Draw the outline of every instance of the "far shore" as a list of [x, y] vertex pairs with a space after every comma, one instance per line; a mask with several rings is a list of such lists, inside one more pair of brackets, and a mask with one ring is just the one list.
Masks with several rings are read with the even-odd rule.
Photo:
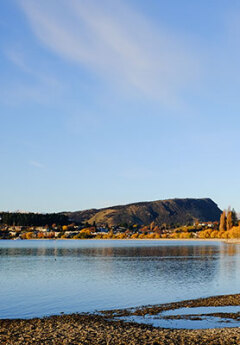
[[[163, 238], [156, 239], [142, 238], [138, 238], [134, 239], [130, 238], [119, 239], [113, 238], [109, 238], [105, 239], [101, 238], [86, 238], [82, 239], [66, 238], [33, 238], [31, 239], [21, 239], [21, 241], [62, 241], [60, 240], [67, 241], [171, 241], [176, 242], [174, 241], [183, 242], [199, 241], [204, 242], [218, 242], [235, 243], [235, 241], [231, 242], [225, 239], [217, 239], [219, 238], [213, 239], [201, 239], [197, 238], [185, 239]], [[14, 240], [20, 241], [17, 239], [0, 239], [4, 241], [7, 240], [13, 241]], [[236, 240], [240, 243], [240, 239]]]

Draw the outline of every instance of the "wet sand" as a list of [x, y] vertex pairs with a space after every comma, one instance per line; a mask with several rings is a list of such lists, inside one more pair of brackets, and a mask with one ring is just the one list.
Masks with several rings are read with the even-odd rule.
[[162, 310], [167, 310], [176, 308], [206, 306], [217, 306], [240, 305], [240, 294], [236, 295], [230, 295], [213, 297], [154, 306], [131, 309], [110, 311], [104, 312], [100, 315], [80, 314], [64, 315], [41, 318], [36, 318], [28, 320], [19, 319], [13, 320], [0, 320], [0, 344], [23, 345], [33, 344], [40, 345], [92, 344], [110, 345], [134, 345], [138, 344], [147, 345], [160, 345], [164, 344], [175, 345], [215, 345], [220, 344], [225, 345], [240, 344], [240, 328], [228, 328], [196, 330], [184, 330], [156, 328], [149, 325], [123, 322], [115, 319], [116, 316], [123, 315], [142, 315], [158, 313]]

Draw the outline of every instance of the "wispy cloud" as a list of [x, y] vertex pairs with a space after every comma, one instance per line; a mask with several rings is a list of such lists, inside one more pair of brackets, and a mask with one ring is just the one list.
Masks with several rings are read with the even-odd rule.
[[191, 44], [178, 35], [170, 32], [166, 29], [154, 27], [148, 19], [131, 8], [122, 1], [111, 2], [106, 0], [94, 0], [90, 1], [80, 0], [42, 0], [37, 2], [33, 0], [18, 0], [31, 24], [32, 28], [39, 39], [54, 52], [63, 57], [89, 69], [93, 73], [108, 81], [112, 85], [116, 85], [126, 92], [132, 92], [156, 99], [168, 106], [180, 101], [182, 92], [198, 77], [200, 63], [193, 51]]
[[16, 72], [11, 75], [11, 77], [4, 81], [0, 81], [0, 102], [4, 104], [15, 106], [26, 102], [31, 102], [41, 104], [46, 104], [57, 97], [64, 89], [62, 82], [50, 73], [45, 68], [41, 68], [38, 59], [34, 59], [31, 55], [25, 52], [23, 47], [19, 44], [6, 46], [3, 50], [5, 58], [12, 64], [15, 65]]
[[29, 164], [30, 165], [36, 168], [41, 169], [45, 168], [45, 166], [41, 163], [37, 161], [30, 161]]
[[50, 76], [45, 73], [41, 72], [35, 65], [35, 67], [31, 66], [32, 64], [27, 57], [23, 50], [15, 47], [10, 47], [5, 50], [5, 56], [14, 64], [25, 73], [31, 76], [36, 80], [46, 85], [54, 87], [60, 87], [62, 86], [60, 82], [57, 79]]

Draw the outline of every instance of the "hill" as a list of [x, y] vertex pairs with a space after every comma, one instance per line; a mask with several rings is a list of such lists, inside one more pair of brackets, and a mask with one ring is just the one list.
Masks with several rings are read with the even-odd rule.
[[147, 225], [154, 221], [156, 225], [161, 225], [165, 223], [173, 226], [176, 225], [182, 225], [190, 223], [196, 220], [203, 221], [218, 221], [220, 217], [221, 211], [216, 204], [210, 198], [198, 199], [189, 199], [174, 199], [145, 202], [131, 203], [133, 204], [115, 206], [99, 209], [91, 209], [82, 211], [70, 212], [64, 212], [64, 214], [68, 216], [71, 221], [76, 222], [87, 222], [91, 224], [95, 223], [98, 225], [107, 224], [111, 226], [122, 224], [134, 224]]

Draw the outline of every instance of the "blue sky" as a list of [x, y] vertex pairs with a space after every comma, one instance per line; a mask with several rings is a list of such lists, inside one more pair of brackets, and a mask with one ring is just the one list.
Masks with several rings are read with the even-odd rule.
[[183, 197], [211, 197], [222, 209], [231, 206], [240, 211], [239, 156], [240, 97], [240, 6], [239, 1], [211, 0], [194, 1], [190, 0], [110, 0], [9, 0], [0, 2], [0, 142], [1, 164], [0, 175], [1, 187], [0, 210], [58, 211], [75, 210], [141, 201]]

